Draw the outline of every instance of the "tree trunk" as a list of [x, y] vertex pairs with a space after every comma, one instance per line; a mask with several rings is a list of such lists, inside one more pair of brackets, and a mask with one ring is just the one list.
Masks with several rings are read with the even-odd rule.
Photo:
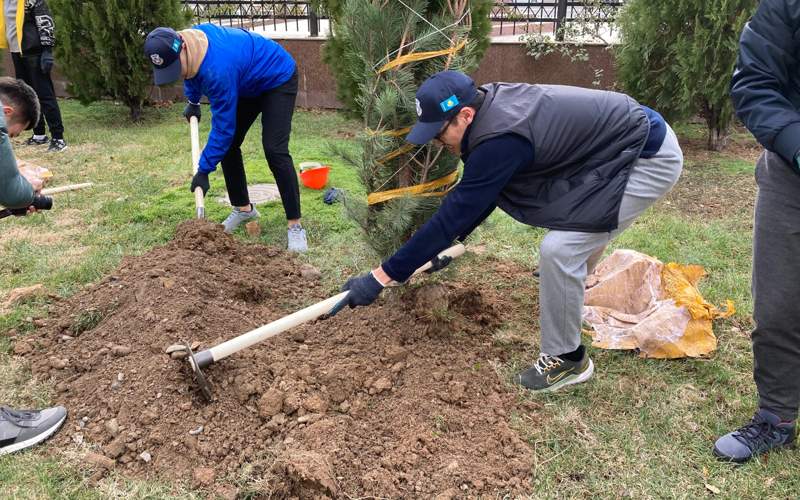
[[143, 107], [141, 102], [137, 103], [127, 103], [130, 111], [130, 117], [132, 122], [137, 123], [141, 121], [143, 112]]
[[720, 151], [724, 148], [727, 138], [727, 129], [720, 126], [720, 111], [705, 103], [703, 116], [706, 122], [708, 134], [707, 141], [707, 149], [713, 151]]
[[708, 132], [707, 149], [713, 151], [719, 151], [723, 150], [727, 142], [727, 131], [714, 127], [709, 127]]

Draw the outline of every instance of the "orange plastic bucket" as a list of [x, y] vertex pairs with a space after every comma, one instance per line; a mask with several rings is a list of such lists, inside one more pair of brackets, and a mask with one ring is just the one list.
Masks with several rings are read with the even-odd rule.
[[327, 184], [330, 167], [314, 162], [305, 162], [300, 165], [300, 172], [299, 176], [303, 185], [311, 189], [321, 189]]

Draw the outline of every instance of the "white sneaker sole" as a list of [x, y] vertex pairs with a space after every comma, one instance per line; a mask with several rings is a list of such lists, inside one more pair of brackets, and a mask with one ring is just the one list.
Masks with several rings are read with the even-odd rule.
[[67, 416], [66, 413], [59, 422], [46, 431], [35, 436], [25, 441], [8, 446], [0, 450], [0, 455], [12, 453], [35, 445], [46, 440], [54, 434], [63, 424]]
[[592, 377], [594, 370], [594, 366], [591, 358], [589, 361], [588, 368], [579, 374], [566, 377], [562, 380], [551, 386], [545, 389], [541, 389], [535, 392], [539, 393], [554, 392], [567, 386], [582, 383], [587, 381]]

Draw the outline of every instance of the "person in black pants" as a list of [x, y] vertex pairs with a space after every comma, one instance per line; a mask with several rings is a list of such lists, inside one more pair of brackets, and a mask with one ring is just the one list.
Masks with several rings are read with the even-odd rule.
[[164, 85], [184, 78], [184, 92], [189, 102], [184, 110], [184, 118], [201, 117], [200, 98], [206, 96], [210, 104], [212, 116], [211, 130], [190, 187], [193, 192], [198, 186], [206, 193], [209, 188], [209, 174], [221, 163], [233, 210], [223, 223], [226, 232], [232, 232], [243, 223], [260, 215], [249, 199], [245, 171], [240, 147], [255, 118], [261, 113], [263, 129], [262, 142], [266, 159], [280, 192], [288, 224], [287, 245], [289, 251], [302, 252], [307, 250], [306, 234], [300, 223], [301, 216], [299, 186], [289, 147], [292, 119], [298, 87], [298, 76], [295, 61], [283, 47], [264, 36], [241, 29], [225, 28], [210, 24], [202, 24], [178, 32], [166, 27], [155, 28], [146, 38], [144, 49], [153, 66], [155, 85]]
[[298, 88], [298, 75], [296, 70], [290, 80], [278, 87], [253, 98], [240, 98], [237, 105], [236, 118], [236, 127], [233, 143], [221, 163], [228, 193], [233, 206], [245, 206], [250, 203], [244, 166], [240, 147], [251, 125], [260, 113], [262, 118], [262, 145], [271, 170], [279, 188], [284, 209], [288, 220], [300, 220], [299, 188], [292, 158], [288, 149], [293, 114]]
[[[51, 71], [54, 64], [53, 47], [55, 43], [55, 27], [53, 17], [45, 0], [28, 0], [24, 2], [17, 0], [3, 0], [4, 14], [2, 19], [5, 35], [0, 41], [4, 41], [11, 52], [16, 76], [32, 87], [38, 95], [42, 113], [33, 131], [33, 136], [26, 141], [26, 145], [42, 145], [48, 142], [45, 125], [45, 120], [53, 138], [49, 140], [48, 151], [59, 152], [68, 148], [64, 138], [64, 127], [51, 76]], [[17, 23], [22, 18], [22, 33], [17, 32]]]

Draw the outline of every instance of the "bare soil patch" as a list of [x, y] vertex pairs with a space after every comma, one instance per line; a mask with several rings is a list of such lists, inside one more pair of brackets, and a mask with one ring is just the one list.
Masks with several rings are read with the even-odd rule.
[[190, 381], [185, 361], [172, 359], [163, 349], [174, 342], [199, 342], [204, 349], [326, 297], [317, 274], [301, 272], [301, 263], [277, 248], [240, 243], [221, 232], [221, 226], [199, 220], [181, 224], [173, 241], [141, 256], [126, 258], [113, 274], [58, 305], [35, 333], [17, 341], [14, 351], [27, 357], [37, 378], [54, 380], [57, 402], [67, 406], [71, 414], [52, 449], [87, 447], [110, 460], [86, 460], [101, 473], [109, 466], [133, 477], [183, 478], [202, 488], [217, 489], [244, 473], [264, 487], [258, 493], [276, 497], [469, 497], [524, 493], [531, 474], [532, 450], [509, 425], [511, 414], [527, 410], [494, 369], [507, 358], [491, 335], [503, 321], [496, 305], [506, 302], [503, 290], [459, 283], [425, 285], [390, 294], [375, 306], [340, 312], [336, 317], [311, 323], [228, 358], [206, 369], [216, 400], [205, 404]]

